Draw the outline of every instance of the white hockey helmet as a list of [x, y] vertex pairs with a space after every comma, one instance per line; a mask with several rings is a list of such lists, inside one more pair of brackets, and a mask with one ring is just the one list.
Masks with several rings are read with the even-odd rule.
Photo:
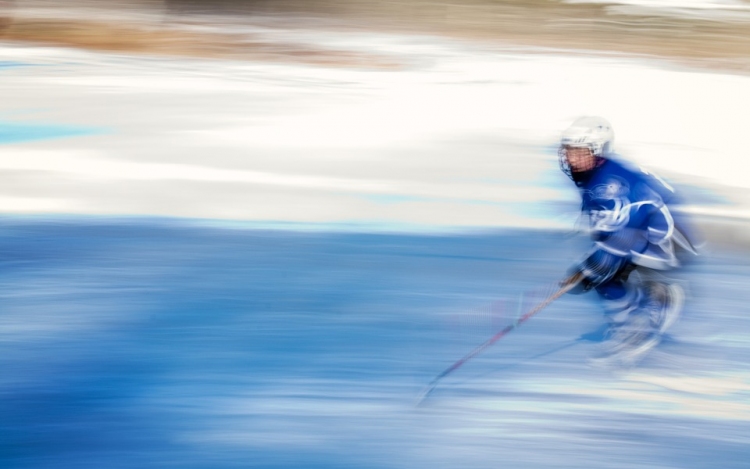
[[558, 152], [561, 169], [570, 177], [574, 177], [566, 156], [566, 147], [578, 147], [589, 148], [595, 157], [605, 157], [613, 151], [614, 139], [614, 132], [609, 122], [605, 118], [594, 116], [586, 116], [576, 120], [563, 132]]

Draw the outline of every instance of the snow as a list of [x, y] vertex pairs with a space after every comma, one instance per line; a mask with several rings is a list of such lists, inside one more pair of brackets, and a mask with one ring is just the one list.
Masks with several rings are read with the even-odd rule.
[[[64, 49], [3, 46], [3, 53], [18, 65], [0, 72], [6, 121], [16, 127], [13, 151], [0, 155], [0, 169], [13, 171], [21, 178], [5, 197], [29, 198], [64, 185], [64, 201], [26, 205], [53, 213], [178, 216], [238, 220], [366, 224], [373, 227], [407, 223], [434, 227], [561, 226], [548, 215], [561, 200], [574, 207], [575, 193], [557, 170], [554, 149], [560, 131], [579, 115], [598, 114], [610, 119], [616, 131], [616, 146], [622, 153], [671, 180], [725, 201], [724, 206], [695, 204], [694, 211], [720, 210], [745, 218], [749, 212], [748, 183], [743, 173], [744, 125], [750, 118], [750, 76], [677, 67], [656, 61], [614, 55], [574, 54], [561, 50], [513, 49], [426, 37], [351, 34], [329, 35], [291, 31], [309, 43], [387, 57], [397, 68], [327, 67], [278, 63], [183, 59], [161, 59], [91, 53]], [[44, 136], [58, 126], [56, 137], [67, 130], [71, 137], [54, 144]], [[249, 209], [247, 199], [264, 199], [264, 208]], [[160, 191], [166, 182], [181, 188]], [[530, 206], [550, 208], [545, 215]], [[18, 142], [21, 134], [30, 135], [28, 142]]]

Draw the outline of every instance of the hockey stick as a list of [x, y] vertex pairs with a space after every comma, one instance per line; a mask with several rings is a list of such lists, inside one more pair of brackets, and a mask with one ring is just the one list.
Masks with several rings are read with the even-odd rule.
[[521, 316], [511, 324], [507, 326], [446, 369], [432, 380], [419, 395], [415, 405], [419, 405], [436, 387], [440, 380], [462, 366], [465, 363], [486, 349], [523, 323], [539, 312], [555, 300], [575, 287], [582, 280], [582, 273], [576, 273], [562, 282], [561, 287], [532, 309]]

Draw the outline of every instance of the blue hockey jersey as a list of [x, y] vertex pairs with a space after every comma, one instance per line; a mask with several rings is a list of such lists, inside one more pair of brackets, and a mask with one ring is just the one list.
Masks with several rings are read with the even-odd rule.
[[583, 178], [576, 181], [582, 195], [582, 211], [589, 216], [591, 233], [595, 243], [595, 248], [626, 259], [634, 264], [655, 269], [664, 270], [676, 267], [679, 263], [675, 254], [675, 245], [695, 254], [686, 225], [669, 207], [680, 203], [674, 189], [659, 177], [644, 170], [612, 158], [602, 158], [597, 167]]

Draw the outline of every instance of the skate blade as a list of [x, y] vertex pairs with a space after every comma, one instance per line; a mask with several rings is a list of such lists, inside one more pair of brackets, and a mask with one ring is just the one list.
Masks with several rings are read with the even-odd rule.
[[593, 357], [589, 359], [589, 365], [599, 368], [631, 367], [636, 365], [652, 350], [661, 342], [661, 336], [655, 335], [634, 346], [626, 348], [619, 349], [613, 352], [609, 351], [597, 357]]
[[668, 286], [670, 300], [672, 303], [670, 306], [671, 313], [667, 314], [662, 324], [659, 328], [659, 333], [664, 334], [678, 319], [681, 314], [685, 301], [685, 293], [681, 286], [674, 284]]

